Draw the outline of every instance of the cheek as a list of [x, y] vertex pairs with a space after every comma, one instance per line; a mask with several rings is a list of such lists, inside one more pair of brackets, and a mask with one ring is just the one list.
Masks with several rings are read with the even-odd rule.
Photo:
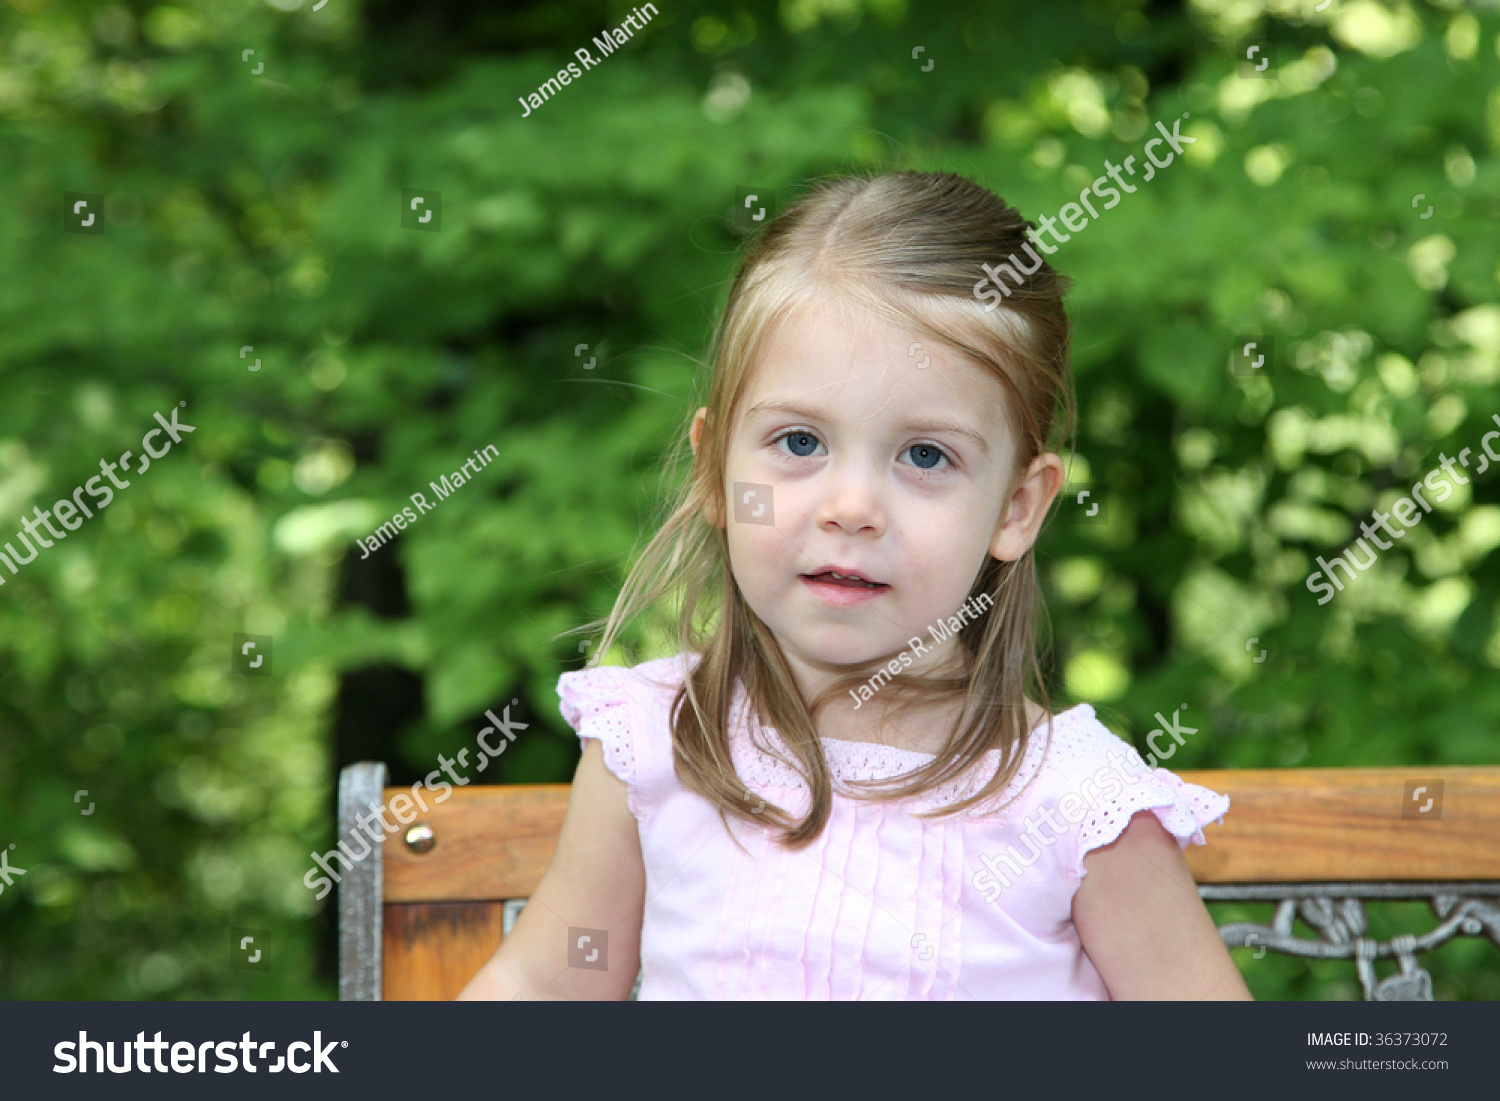
[[787, 479], [784, 470], [777, 466], [758, 461], [753, 456], [731, 466], [727, 473], [725, 490], [726, 512], [732, 545], [768, 549], [773, 553], [806, 524], [810, 497], [807, 487], [797, 479]]
[[[773, 515], [777, 524], [771, 525], [734, 519], [732, 507], [727, 534], [732, 563], [737, 577], [759, 577], [781, 568], [793, 552], [782, 525], [784, 521], [779, 507]], [[743, 512], [753, 512], [754, 501], [742, 507]]]
[[912, 591], [936, 597], [945, 597], [954, 592], [966, 589], [988, 557], [990, 529], [973, 524], [971, 517], [955, 517], [949, 510], [914, 513], [901, 526], [897, 541]]
[[733, 576], [747, 595], [769, 597], [783, 590], [795, 580], [793, 575], [800, 560], [806, 520], [797, 514], [799, 496], [777, 485], [769, 498], [768, 513], [774, 524], [757, 523], [752, 515], [758, 503], [755, 499], [741, 504], [741, 519], [736, 519], [732, 499], [726, 533]]
[[976, 492], [963, 492], [941, 496], [925, 496], [919, 491], [906, 496], [903, 519], [915, 538], [938, 553], [955, 556], [969, 555], [977, 548], [986, 546], [999, 520], [991, 498]]

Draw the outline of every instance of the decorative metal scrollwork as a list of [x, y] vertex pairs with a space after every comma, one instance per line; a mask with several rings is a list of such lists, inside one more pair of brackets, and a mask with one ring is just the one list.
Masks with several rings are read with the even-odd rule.
[[[1302, 958], [1353, 959], [1366, 1000], [1432, 1000], [1431, 975], [1417, 964], [1417, 956], [1440, 946], [1456, 935], [1481, 936], [1500, 948], [1500, 904], [1492, 896], [1500, 895], [1500, 883], [1337, 884], [1208, 885], [1198, 888], [1205, 901], [1277, 901], [1278, 907], [1270, 925], [1246, 922], [1225, 923], [1218, 930], [1227, 947], [1259, 947]], [[1385, 943], [1368, 938], [1364, 899], [1423, 899], [1429, 903], [1440, 924], [1421, 936], [1400, 935]], [[1377, 980], [1374, 961], [1394, 957], [1401, 970]], [[1294, 935], [1293, 925], [1298, 916], [1319, 935], [1314, 940]]]

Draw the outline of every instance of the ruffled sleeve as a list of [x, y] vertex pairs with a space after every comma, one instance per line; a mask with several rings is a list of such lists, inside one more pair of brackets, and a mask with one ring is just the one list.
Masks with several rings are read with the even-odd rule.
[[1229, 797], [1199, 785], [1188, 783], [1166, 769], [1156, 768], [1134, 785], [1127, 785], [1119, 797], [1102, 805], [1081, 824], [1075, 874], [1080, 878], [1087, 874], [1082, 862], [1087, 853], [1116, 841], [1138, 811], [1150, 809], [1165, 829], [1175, 837], [1183, 850], [1190, 844], [1203, 845], [1207, 843], [1201, 827], [1213, 823], [1222, 824], [1222, 818], [1229, 808]]
[[615, 666], [601, 666], [563, 673], [557, 685], [562, 717], [576, 731], [581, 743], [590, 738], [601, 741], [604, 761], [608, 770], [627, 786], [629, 811], [639, 820], [641, 813], [637, 781], [637, 763], [626, 680], [630, 670]]
[[1071, 832], [1076, 839], [1071, 872], [1080, 879], [1087, 874], [1083, 861], [1089, 852], [1116, 841], [1137, 812], [1149, 809], [1184, 850], [1191, 844], [1206, 845], [1203, 826], [1221, 822], [1230, 805], [1230, 797], [1184, 780], [1163, 767], [1149, 768], [1134, 748], [1100, 723], [1086, 704], [1079, 710], [1087, 712], [1081, 721], [1071, 724], [1054, 747], [1061, 759], [1052, 789], [1053, 800], [1068, 820], [1079, 823]]
[[684, 654], [631, 666], [598, 666], [561, 674], [558, 684], [561, 714], [582, 741], [593, 737], [601, 742], [605, 766], [628, 787], [628, 807], [639, 823], [676, 788], [670, 718], [672, 703], [696, 655]]

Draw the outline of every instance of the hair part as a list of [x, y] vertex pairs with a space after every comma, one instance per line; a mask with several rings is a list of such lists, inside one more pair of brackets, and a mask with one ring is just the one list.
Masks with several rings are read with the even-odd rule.
[[[804, 700], [780, 646], [740, 593], [729, 568], [725, 479], [728, 441], [754, 364], [770, 333], [795, 310], [828, 291], [848, 305], [956, 350], [1002, 383], [1015, 452], [1007, 500], [1035, 457], [1047, 451], [1060, 422], [1064, 440], [1073, 426], [1069, 323], [1062, 300], [1071, 282], [1044, 262], [988, 312], [976, 296], [983, 263], [1021, 251], [1033, 225], [994, 194], [957, 174], [901, 171], [871, 177], [845, 176], [817, 182], [753, 241], [734, 279], [713, 341], [706, 423], [677, 502], [626, 578], [594, 653], [595, 662], [638, 614], [673, 608], [669, 631], [678, 649], [700, 655], [670, 710], [676, 774], [683, 785], [729, 814], [782, 829], [781, 843], [796, 850], [817, 839], [832, 813], [833, 779], [815, 727], [820, 709], [868, 679], [861, 671], [840, 678], [811, 701]], [[935, 760], [898, 778], [850, 782], [854, 797], [881, 802], [916, 797], [963, 778], [991, 751], [999, 751], [999, 768], [976, 792], [922, 817], [957, 815], [1002, 793], [1021, 767], [1032, 735], [1026, 701], [1032, 691], [1050, 718], [1050, 704], [1037, 653], [1040, 598], [1032, 548], [1012, 562], [986, 557], [968, 596], [989, 595], [993, 610], [957, 633], [963, 668], [948, 676], [899, 672], [885, 685], [898, 711], [922, 703], [961, 703], [957, 720]], [[744, 687], [753, 742], [794, 768], [810, 790], [810, 807], [801, 821], [749, 791], [733, 767], [730, 736], [736, 685]], [[792, 761], [761, 740], [762, 723], [778, 732]], [[676, 440], [668, 469], [678, 469], [689, 444], [686, 431]]]

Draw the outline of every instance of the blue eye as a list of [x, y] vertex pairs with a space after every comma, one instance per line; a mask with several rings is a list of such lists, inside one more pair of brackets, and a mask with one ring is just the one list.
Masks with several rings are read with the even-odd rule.
[[908, 449], [908, 453], [912, 458], [913, 465], [921, 469], [931, 469], [935, 467], [940, 459], [947, 458], [941, 450], [933, 445], [917, 444]]
[[809, 433], [793, 431], [780, 438], [786, 441], [791, 453], [799, 457], [806, 457], [812, 454], [820, 444], [817, 438]]

